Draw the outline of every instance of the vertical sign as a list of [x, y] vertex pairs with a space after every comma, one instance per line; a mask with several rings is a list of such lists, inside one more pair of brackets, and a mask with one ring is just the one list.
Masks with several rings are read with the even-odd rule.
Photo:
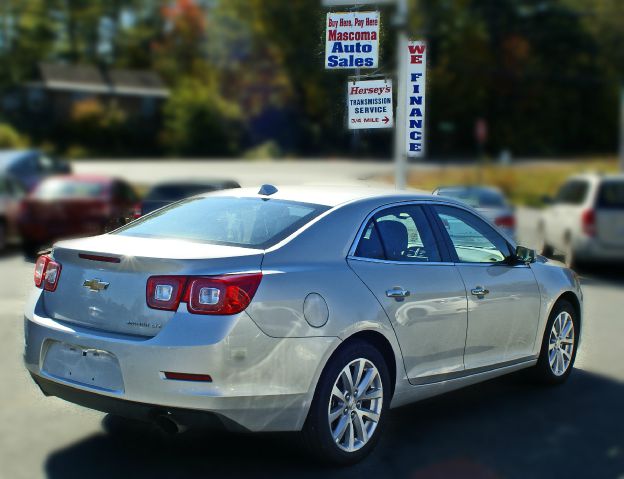
[[407, 50], [403, 54], [408, 55], [407, 68], [407, 104], [406, 127], [407, 133], [406, 137], [407, 145], [406, 151], [408, 157], [423, 157], [425, 152], [425, 109], [427, 44], [422, 41], [408, 41]]
[[369, 129], [392, 128], [394, 124], [393, 119], [393, 103], [392, 82], [389, 78], [385, 80], [357, 81], [348, 83], [348, 125], [349, 129]]
[[328, 13], [326, 27], [326, 46], [325, 69], [378, 68], [380, 14], [376, 11], [369, 12]]

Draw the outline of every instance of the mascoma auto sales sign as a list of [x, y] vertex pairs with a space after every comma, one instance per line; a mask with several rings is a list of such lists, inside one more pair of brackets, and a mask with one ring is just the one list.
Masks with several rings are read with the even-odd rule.
[[328, 13], [326, 28], [326, 52], [325, 65], [326, 69], [378, 68], [380, 15], [378, 11], [365, 12]]

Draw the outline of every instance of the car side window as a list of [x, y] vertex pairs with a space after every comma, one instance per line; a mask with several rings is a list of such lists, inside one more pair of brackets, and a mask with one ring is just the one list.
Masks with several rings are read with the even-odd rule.
[[441, 221], [461, 263], [499, 263], [505, 261], [511, 254], [510, 247], [504, 238], [485, 222], [475, 215], [465, 210], [453, 207], [436, 205], [434, 209]]
[[431, 228], [422, 208], [416, 205], [404, 205], [383, 210], [370, 219], [358, 243], [355, 254], [356, 257], [412, 263], [417, 262], [440, 262], [440, 255]]
[[569, 182], [568, 182], [561, 187], [556, 197], [555, 202], [559, 204], [580, 205], [585, 201], [589, 188], [588, 182], [580, 180], [574, 180]]

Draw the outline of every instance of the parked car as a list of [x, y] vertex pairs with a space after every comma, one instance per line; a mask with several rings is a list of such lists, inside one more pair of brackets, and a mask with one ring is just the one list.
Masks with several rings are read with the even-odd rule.
[[554, 199], [545, 198], [548, 205], [543, 211], [539, 225], [539, 233], [542, 244], [542, 251], [545, 256], [551, 256], [558, 251], [564, 254], [566, 264], [571, 267], [582, 262], [624, 261], [624, 175], [583, 174], [572, 177], [562, 185]]
[[19, 209], [20, 203], [24, 196], [25, 192], [20, 183], [9, 175], [0, 173], [0, 252], [6, 248], [8, 242], [17, 236], [17, 227], [16, 222]]
[[232, 180], [180, 180], [157, 184], [149, 191], [141, 203], [134, 217], [139, 217], [169, 204], [198, 194], [227, 189], [240, 188], [240, 184]]
[[57, 243], [50, 254], [36, 260], [34, 289], [25, 309], [25, 365], [45, 394], [120, 416], [154, 421], [169, 430], [216, 420], [226, 428], [251, 431], [302, 431], [309, 446], [324, 461], [346, 464], [362, 459], [378, 443], [389, 409], [525, 368], [547, 384], [562, 384], [571, 373], [582, 327], [582, 293], [575, 273], [513, 243], [470, 207], [446, 197], [352, 188], [286, 187], [263, 186], [260, 191], [248, 189], [218, 192], [179, 202], [103, 236]]
[[0, 171], [9, 174], [20, 182], [23, 187], [28, 191], [32, 190], [40, 181], [52, 175], [68, 174], [72, 171], [69, 163], [65, 161], [46, 154], [36, 150], [2, 150], [0, 153]]
[[138, 199], [132, 187], [123, 180], [101, 176], [85, 175], [69, 175], [49, 178], [41, 182], [23, 201], [18, 218], [18, 227], [25, 253], [31, 254], [41, 247], [59, 239], [100, 234], [107, 229], [112, 229], [128, 222], [131, 218]]
[[515, 234], [516, 224], [515, 212], [513, 208], [499, 189], [492, 187], [470, 186], [454, 186], [450, 187], [440, 187], [433, 191], [433, 194], [457, 199], [470, 205], [490, 220], [508, 235], [513, 238]]

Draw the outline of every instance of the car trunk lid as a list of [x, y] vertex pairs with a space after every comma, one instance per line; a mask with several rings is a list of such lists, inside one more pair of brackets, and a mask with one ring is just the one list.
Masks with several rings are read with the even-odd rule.
[[148, 277], [158, 275], [175, 275], [204, 276], [260, 270], [263, 252], [259, 250], [207, 244], [178, 240], [139, 238], [114, 235], [104, 235], [95, 237], [59, 243], [53, 250], [54, 259], [63, 265], [57, 291], [44, 293], [44, 308], [47, 315], [53, 319], [110, 332], [151, 337], [157, 335], [176, 312], [151, 309], [146, 304], [146, 286]]

